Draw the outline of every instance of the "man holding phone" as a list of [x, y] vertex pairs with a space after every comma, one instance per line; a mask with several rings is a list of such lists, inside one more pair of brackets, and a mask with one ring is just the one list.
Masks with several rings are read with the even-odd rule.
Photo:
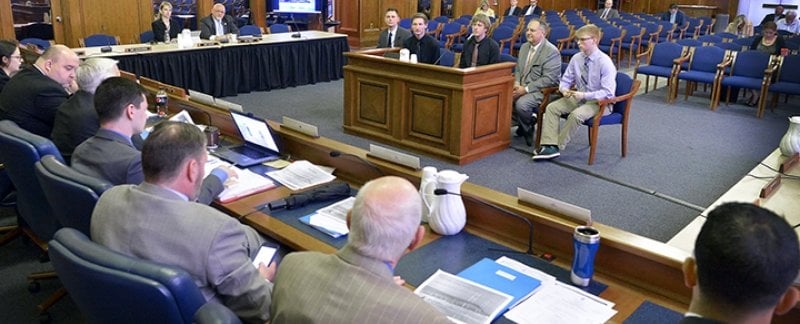
[[427, 303], [404, 287], [402, 279], [393, 276], [394, 269], [401, 257], [415, 248], [421, 241], [425, 231], [420, 225], [422, 202], [416, 188], [407, 180], [397, 177], [383, 177], [366, 183], [359, 192], [352, 209], [348, 214], [347, 221], [350, 231], [347, 244], [334, 254], [328, 255], [317, 252], [297, 252], [288, 254], [281, 262], [281, 268], [276, 276], [271, 311], [271, 323], [379, 323], [390, 321], [409, 323], [449, 323], [448, 319], [431, 305]]
[[182, 268], [190, 274], [207, 300], [224, 304], [246, 322], [264, 322], [269, 319], [272, 284], [276, 266], [261, 263], [258, 268], [252, 266], [252, 258], [263, 241], [255, 230], [209, 206], [194, 202], [200, 191], [207, 159], [205, 135], [194, 125], [177, 122], [161, 122], [145, 140], [142, 152], [142, 163], [144, 182], [138, 185], [122, 185], [111, 188], [101, 196], [91, 218], [91, 240], [121, 253]]

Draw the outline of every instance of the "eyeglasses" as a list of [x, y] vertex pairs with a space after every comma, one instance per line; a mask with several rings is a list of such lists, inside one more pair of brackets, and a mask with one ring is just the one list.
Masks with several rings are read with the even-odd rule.
[[577, 38], [577, 41], [583, 42], [593, 39], [593, 37], [580, 37], [582, 38]]
[[15, 59], [17, 59], [21, 61], [23, 60], [23, 57], [20, 55], [13, 55], [11, 56], [10, 57], [10, 58]]

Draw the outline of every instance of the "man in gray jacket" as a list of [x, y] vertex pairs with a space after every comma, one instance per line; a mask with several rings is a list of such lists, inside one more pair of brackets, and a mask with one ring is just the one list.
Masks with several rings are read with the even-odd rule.
[[545, 38], [548, 26], [545, 22], [537, 20], [531, 20], [528, 24], [526, 31], [527, 42], [523, 44], [519, 52], [513, 94], [515, 102], [512, 118], [518, 125], [517, 134], [524, 137], [527, 145], [532, 146], [536, 120], [536, 114], [544, 96], [540, 89], [557, 86], [560, 78], [561, 70], [561, 60], [559, 50]]

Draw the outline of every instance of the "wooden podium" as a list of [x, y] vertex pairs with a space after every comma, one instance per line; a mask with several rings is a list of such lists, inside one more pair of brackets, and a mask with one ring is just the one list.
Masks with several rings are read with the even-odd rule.
[[510, 129], [513, 81], [512, 70], [515, 64], [507, 62], [474, 68], [459, 69], [426, 64], [414, 64], [402, 62], [396, 59], [383, 57], [384, 52], [397, 50], [374, 49], [365, 51], [345, 53], [349, 62], [344, 68], [344, 128], [346, 132], [437, 157], [463, 165], [507, 148], [510, 143]]

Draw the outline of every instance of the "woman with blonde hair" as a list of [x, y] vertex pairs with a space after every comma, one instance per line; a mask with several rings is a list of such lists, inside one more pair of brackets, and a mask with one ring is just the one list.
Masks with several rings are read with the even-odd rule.
[[728, 24], [724, 32], [730, 33], [738, 35], [742, 37], [748, 37], [753, 35], [754, 29], [752, 23], [744, 14], [736, 16], [733, 21]]
[[181, 27], [177, 21], [171, 18], [173, 6], [169, 1], [163, 1], [159, 6], [159, 11], [156, 15], [155, 20], [151, 23], [151, 27], [154, 34], [155, 41], [160, 42], [168, 42], [173, 39], [176, 39], [180, 31]]
[[496, 18], [494, 11], [489, 6], [488, 0], [482, 0], [480, 4], [479, 8], [477, 8], [474, 14], [474, 15], [483, 14], [490, 18]]

